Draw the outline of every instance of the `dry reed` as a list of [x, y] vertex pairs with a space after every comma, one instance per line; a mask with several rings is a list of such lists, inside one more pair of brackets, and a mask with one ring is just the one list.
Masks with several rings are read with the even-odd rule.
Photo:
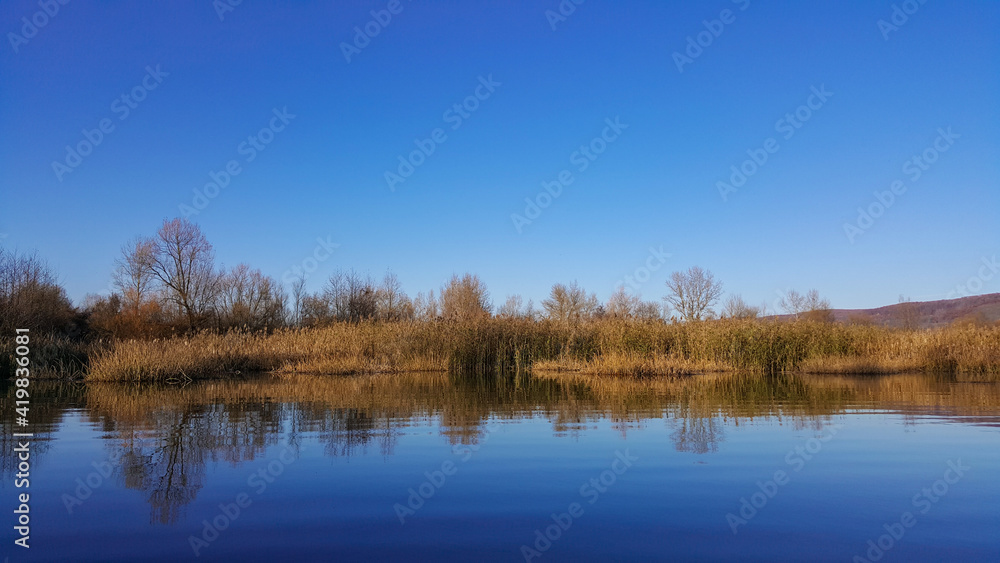
[[965, 326], [919, 331], [870, 326], [807, 322], [743, 321], [733, 320], [678, 324], [608, 320], [579, 324], [493, 319], [472, 323], [420, 322], [339, 324], [316, 329], [280, 331], [269, 335], [234, 332], [225, 334], [203, 333], [191, 337], [148, 341], [120, 341], [92, 354], [87, 379], [133, 381], [223, 377], [250, 372], [350, 374], [426, 371], [475, 373], [539, 371], [570, 371], [590, 374], [661, 375], [732, 371], [772, 374], [779, 373], [887, 374], [918, 371], [960, 374], [971, 379], [996, 379], [1000, 374], [1000, 327]]

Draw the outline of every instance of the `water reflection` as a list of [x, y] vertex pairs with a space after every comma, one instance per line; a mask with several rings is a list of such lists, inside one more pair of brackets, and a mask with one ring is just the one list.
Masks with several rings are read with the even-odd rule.
[[678, 451], [701, 454], [718, 452], [718, 445], [724, 438], [723, 425], [721, 421], [714, 417], [679, 418], [679, 427], [671, 434], [671, 438], [675, 444]]
[[[676, 450], [707, 455], [718, 451], [729, 426], [775, 420], [802, 428], [819, 428], [832, 417], [852, 410], [887, 409], [909, 417], [930, 416], [956, 419], [966, 423], [995, 425], [1000, 384], [970, 383], [924, 375], [869, 377], [710, 375], [676, 378], [597, 377], [568, 374], [524, 376], [490, 375], [400, 374], [347, 377], [292, 376], [194, 383], [187, 386], [33, 383], [32, 415], [34, 464], [44, 463], [49, 438], [72, 413], [103, 432], [109, 459], [117, 461], [113, 479], [126, 488], [143, 492], [151, 508], [151, 521], [166, 524], [176, 522], [206, 484], [206, 465], [219, 462], [237, 465], [261, 457], [267, 448], [282, 442], [296, 448], [306, 433], [321, 442], [326, 455], [340, 457], [371, 453], [392, 456], [401, 432], [432, 419], [448, 444], [479, 444], [490, 419], [546, 418], [556, 436], [580, 436], [598, 420], [608, 419], [624, 437], [631, 428], [658, 420], [666, 426]], [[16, 472], [11, 433], [18, 431], [13, 424], [14, 387], [3, 388], [0, 462], [6, 477]]]

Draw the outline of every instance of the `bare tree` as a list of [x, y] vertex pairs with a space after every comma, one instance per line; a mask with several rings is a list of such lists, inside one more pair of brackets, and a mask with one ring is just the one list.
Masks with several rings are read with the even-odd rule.
[[437, 320], [439, 316], [439, 305], [433, 290], [430, 290], [426, 297], [422, 292], [419, 291], [413, 302], [414, 315], [418, 320], [427, 321]]
[[348, 320], [351, 322], [358, 322], [375, 318], [377, 313], [376, 291], [370, 278], [362, 278], [359, 276], [353, 275], [348, 278]]
[[503, 306], [499, 309], [498, 314], [499, 317], [514, 319], [525, 319], [534, 320], [536, 314], [531, 299], [526, 305], [521, 295], [509, 295]]
[[894, 313], [894, 319], [897, 325], [908, 330], [913, 330], [919, 328], [920, 324], [920, 311], [918, 305], [909, 298], [900, 295], [898, 304]]
[[636, 317], [639, 309], [642, 305], [642, 301], [638, 296], [627, 293], [623, 285], [617, 287], [615, 291], [611, 296], [605, 308], [606, 315], [613, 318], [631, 318]]
[[143, 238], [135, 238], [121, 248], [121, 256], [115, 262], [115, 270], [113, 274], [113, 282], [122, 297], [124, 308], [137, 314], [156, 289], [155, 284], [156, 279], [153, 270], [156, 248], [154, 240]]
[[153, 241], [154, 251], [151, 266], [153, 273], [166, 290], [166, 299], [175, 304], [188, 321], [189, 330], [194, 330], [213, 302], [218, 286], [218, 276], [214, 270], [214, 252], [212, 246], [204, 236], [198, 226], [184, 219], [165, 220]]
[[271, 330], [287, 325], [288, 311], [287, 305], [288, 296], [281, 284], [275, 279], [269, 276], [261, 276], [260, 292], [263, 297], [260, 306], [253, 311], [258, 329]]
[[555, 284], [550, 291], [550, 296], [541, 302], [547, 318], [562, 322], [576, 322], [588, 319], [597, 313], [599, 305], [595, 294], [589, 294], [574, 281], [568, 286], [561, 284]]
[[827, 299], [821, 298], [817, 290], [813, 289], [804, 294], [801, 294], [795, 290], [790, 290], [782, 296], [779, 302], [779, 306], [788, 314], [794, 317], [795, 320], [805, 317], [811, 320], [817, 320], [821, 321], [832, 320], [832, 313], [830, 303]]
[[806, 305], [807, 311], [818, 311], [831, 309], [831, 305], [829, 300], [825, 298], [821, 298], [817, 290], [813, 289], [806, 294]]
[[120, 336], [124, 332], [120, 327], [123, 307], [121, 295], [117, 293], [112, 293], [107, 296], [92, 294], [87, 294], [84, 299], [83, 308], [88, 320], [88, 329], [102, 336]]
[[[33, 254], [21, 254], [0, 248], [0, 329], [5, 334], [12, 334], [15, 328], [30, 328], [32, 332], [47, 333], [63, 332], [69, 329], [75, 315], [75, 311], [55, 275], [43, 261]], [[8, 341], [13, 342], [12, 336]]]
[[778, 304], [785, 313], [792, 316], [797, 320], [800, 315], [806, 311], [805, 306], [805, 296], [794, 290], [789, 290], [780, 297]]
[[662, 320], [661, 307], [657, 302], [651, 301], [642, 301], [636, 306], [634, 314], [637, 319], [648, 321], [658, 321]]
[[[329, 307], [328, 315], [334, 320], [347, 320], [350, 315], [349, 305], [350, 297], [348, 274], [340, 270], [336, 270], [329, 278], [322, 292], [323, 301]], [[312, 306], [314, 309], [313, 316], [315, 316], [320, 312], [314, 308], [320, 303], [313, 301]]]
[[684, 321], [697, 321], [714, 316], [712, 308], [722, 294], [722, 283], [715, 280], [712, 273], [697, 266], [691, 268], [686, 272], [674, 271], [666, 282], [667, 287], [670, 292], [664, 299], [680, 316]]
[[351, 270], [347, 272], [339, 271], [334, 273], [330, 278], [324, 290], [324, 296], [330, 307], [333, 317], [340, 321], [357, 322], [375, 318], [378, 311], [375, 286], [370, 277]]
[[737, 319], [754, 319], [761, 315], [761, 310], [757, 307], [747, 304], [739, 294], [734, 294], [729, 297], [724, 304], [723, 315], [725, 317]]
[[498, 311], [497, 316], [504, 318], [515, 318], [519, 317], [523, 304], [523, 298], [519, 295], [508, 295], [504, 303]]
[[218, 299], [215, 307], [219, 327], [228, 329], [243, 327], [253, 330], [269, 330], [279, 327], [284, 321], [287, 298], [284, 291], [274, 279], [263, 275], [259, 269], [251, 269], [247, 264], [240, 264], [220, 278], [219, 283]]
[[305, 277], [298, 277], [292, 283], [291, 288], [293, 304], [292, 315], [291, 321], [293, 326], [301, 326], [302, 322], [302, 309], [303, 299], [305, 296]]
[[413, 306], [410, 300], [403, 290], [400, 282], [395, 274], [391, 272], [387, 272], [384, 277], [382, 283], [376, 291], [376, 297], [378, 313], [378, 318], [384, 320], [395, 321], [413, 318]]
[[763, 300], [760, 305], [757, 306], [758, 314], [759, 317], [765, 317], [769, 315], [770, 310], [769, 307], [773, 304], [769, 304], [766, 300]]
[[478, 276], [468, 273], [460, 277], [455, 274], [441, 290], [440, 304], [442, 316], [447, 320], [457, 320], [466, 321], [490, 316], [492, 306], [489, 299], [489, 294], [485, 285]]
[[527, 303], [523, 309], [521, 314], [522, 318], [528, 319], [533, 321], [538, 319], [540, 315], [539, 311], [535, 309], [532, 299], [529, 299]]
[[332, 307], [325, 293], [311, 295], [307, 294], [303, 295], [301, 303], [301, 326], [314, 327], [328, 325], [336, 320], [332, 313]]

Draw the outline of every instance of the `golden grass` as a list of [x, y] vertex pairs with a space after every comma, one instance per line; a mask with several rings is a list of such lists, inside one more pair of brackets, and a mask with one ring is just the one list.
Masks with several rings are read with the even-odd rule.
[[608, 320], [577, 325], [496, 319], [472, 323], [420, 322], [337, 324], [317, 329], [280, 331], [269, 335], [233, 332], [225, 334], [203, 333], [187, 338], [146, 341], [120, 341], [91, 354], [88, 380], [134, 381], [222, 377], [251, 372], [346, 374], [394, 373], [420, 371], [489, 373], [528, 370], [623, 375], [672, 375], [732, 371], [758, 373], [890, 374], [917, 371], [959, 374], [971, 379], [993, 380], [1000, 376], [1000, 327], [964, 326], [922, 331], [812, 322], [741, 321], [735, 320], [672, 324]]
[[731, 368], [720, 363], [709, 360], [695, 360], [672, 355], [641, 353], [633, 351], [621, 351], [616, 350], [598, 354], [588, 361], [570, 358], [538, 361], [532, 365], [534, 371], [576, 372], [587, 374], [638, 376], [665, 375], [686, 375], [730, 371]]
[[133, 340], [116, 342], [106, 349], [92, 355], [87, 379], [97, 381], [134, 381], [216, 377], [225, 377], [243, 373], [266, 371], [339, 374], [378, 373], [431, 370], [444, 371], [448, 357], [442, 346], [446, 342], [427, 329], [434, 327], [411, 323], [395, 323], [377, 324], [368, 323], [357, 325], [340, 324], [317, 330], [286, 330], [267, 335], [236, 332], [217, 334], [206, 332], [187, 338], [177, 338], [146, 341]]

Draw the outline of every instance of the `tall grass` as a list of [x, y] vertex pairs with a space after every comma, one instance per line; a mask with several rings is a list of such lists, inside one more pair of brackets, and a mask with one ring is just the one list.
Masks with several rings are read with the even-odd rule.
[[244, 373], [266, 371], [338, 374], [383, 373], [410, 371], [443, 371], [447, 366], [449, 340], [443, 326], [415, 323], [364, 323], [360, 324], [339, 324], [316, 330], [286, 330], [268, 334], [237, 332], [222, 334], [203, 332], [194, 336], [146, 341], [137, 340], [119, 341], [92, 356], [88, 379], [130, 381], [225, 377]]
[[[32, 377], [39, 379], [70, 379], [82, 376], [86, 373], [88, 356], [99, 347], [99, 343], [81, 342], [62, 335], [53, 335], [52, 334], [31, 334], [28, 357], [30, 361], [30, 370]], [[6, 379], [15, 377], [15, 369], [21, 367], [16, 363], [15, 344], [12, 336], [0, 344], [0, 378]]]
[[418, 322], [339, 324], [318, 329], [280, 331], [269, 335], [233, 332], [225, 334], [203, 333], [191, 337], [148, 341], [120, 341], [92, 354], [88, 379], [132, 381], [219, 377], [251, 372], [350, 374], [425, 371], [477, 373], [539, 371], [571, 371], [592, 374], [647, 375], [734, 371], [768, 374], [796, 372], [844, 374], [920, 371], [962, 374], [970, 378], [995, 379], [1000, 375], [1000, 327], [964, 326], [922, 331], [827, 323], [730, 320], [680, 324], [610, 320], [579, 324], [490, 319], [470, 323]]

